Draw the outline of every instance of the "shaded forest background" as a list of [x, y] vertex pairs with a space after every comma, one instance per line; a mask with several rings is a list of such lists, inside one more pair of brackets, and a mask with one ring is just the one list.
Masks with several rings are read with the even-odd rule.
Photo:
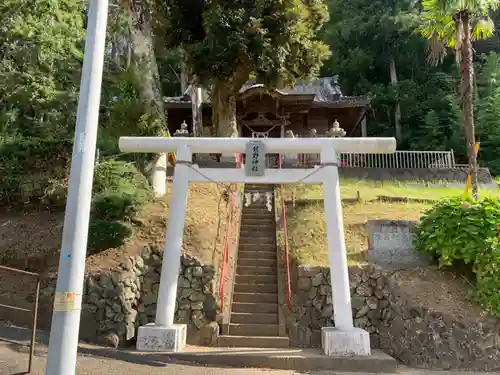
[[[52, 195], [65, 185], [75, 123], [87, 15], [84, 1], [79, 0], [4, 0], [0, 5], [0, 172], [6, 178], [0, 189], [0, 199], [12, 199], [12, 186], [29, 186], [19, 193], [23, 197]], [[368, 129], [370, 136], [394, 136], [399, 132], [398, 150], [453, 150], [459, 162], [466, 162], [466, 146], [458, 96], [459, 74], [453, 51], [437, 67], [428, 63], [428, 42], [415, 32], [420, 3], [408, 0], [387, 1], [379, 0], [327, 0], [330, 18], [320, 33], [321, 39], [330, 47], [331, 54], [321, 68], [321, 76], [338, 76], [345, 95], [371, 95], [373, 100]], [[181, 84], [186, 82], [180, 50], [167, 48], [164, 35], [170, 23], [156, 1], [112, 0], [110, 8], [106, 56], [99, 127], [98, 147], [102, 157], [118, 154], [117, 139], [120, 135], [162, 135], [169, 124], [163, 109], [162, 96], [181, 95]], [[476, 135], [481, 142], [480, 165], [489, 167], [493, 174], [500, 174], [500, 155], [495, 151], [500, 143], [500, 38], [497, 32], [494, 37], [474, 44]], [[490, 14], [496, 26], [500, 23], [500, 11]]]

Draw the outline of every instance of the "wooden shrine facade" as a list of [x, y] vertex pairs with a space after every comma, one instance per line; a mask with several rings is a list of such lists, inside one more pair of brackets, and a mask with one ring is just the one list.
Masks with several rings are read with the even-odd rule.
[[[343, 95], [336, 77], [319, 78], [311, 83], [298, 85], [291, 89], [275, 90], [267, 90], [264, 86], [249, 80], [240, 91], [237, 104], [237, 116], [239, 137], [285, 137], [290, 129], [296, 137], [310, 137], [315, 130], [317, 137], [325, 136], [327, 132], [337, 120], [348, 136], [366, 136], [366, 117], [370, 102], [369, 97], [351, 97]], [[192, 127], [191, 88], [182, 96], [165, 98], [165, 107], [167, 112], [170, 131], [175, 132], [185, 121], [190, 132]], [[210, 136], [212, 127], [210, 98], [207, 92], [203, 91], [202, 96], [203, 127], [205, 135]]]

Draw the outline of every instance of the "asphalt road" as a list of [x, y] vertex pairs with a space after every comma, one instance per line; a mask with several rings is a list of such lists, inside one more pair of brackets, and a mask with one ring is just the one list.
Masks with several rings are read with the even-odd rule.
[[[215, 375], [303, 375], [303, 373], [292, 371], [285, 371], [248, 368], [225, 368], [201, 366], [188, 363], [174, 362], [166, 356], [160, 355], [142, 355], [137, 353], [117, 350], [82, 344], [79, 349], [79, 355], [77, 365], [76, 375]], [[2, 326], [0, 322], [0, 375], [18, 375], [25, 374], [28, 367], [28, 357], [29, 350], [26, 339], [28, 331], [21, 329]], [[47, 355], [47, 337], [42, 333], [38, 335], [41, 341], [37, 346], [31, 375], [45, 375], [45, 366]], [[481, 373], [417, 370], [401, 367], [398, 375], [478, 375]], [[348, 375], [331, 371], [310, 372], [309, 375]], [[359, 373], [356, 375], [373, 375], [375, 374]], [[487, 373], [491, 375], [500, 375], [500, 373]]]

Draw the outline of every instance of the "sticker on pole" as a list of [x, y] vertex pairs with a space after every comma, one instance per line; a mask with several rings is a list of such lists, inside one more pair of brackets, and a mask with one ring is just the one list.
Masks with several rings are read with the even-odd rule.
[[266, 156], [265, 143], [261, 141], [249, 141], [246, 146], [246, 153], [245, 172], [246, 176], [263, 176], [265, 172], [266, 162]]
[[54, 305], [53, 310], [57, 312], [70, 312], [74, 311], [75, 307], [75, 293], [71, 292], [56, 292], [55, 294], [54, 301]]

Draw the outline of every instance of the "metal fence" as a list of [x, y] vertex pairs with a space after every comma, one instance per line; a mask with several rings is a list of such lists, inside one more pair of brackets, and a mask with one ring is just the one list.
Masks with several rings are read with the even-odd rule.
[[30, 343], [29, 361], [27, 374], [31, 373], [32, 369], [32, 363], [34, 355], [35, 350], [36, 336], [37, 322], [40, 287], [40, 278], [39, 274], [34, 273], [4, 266], [0, 266], [0, 270], [30, 276], [36, 278], [36, 291], [34, 303], [31, 309], [14, 305], [4, 299], [0, 300], [0, 309], [7, 309], [17, 311], [21, 313], [28, 313], [32, 312], [33, 316], [32, 333]]
[[[369, 168], [380, 169], [382, 168], [401, 169], [455, 168], [459, 166], [455, 162], [453, 151], [397, 151], [392, 154], [371, 154], [349, 153], [342, 153], [338, 155], [338, 163], [340, 168]], [[320, 154], [285, 154], [283, 157], [283, 168], [310, 168], [320, 163]], [[220, 155], [196, 154], [194, 161], [202, 166], [208, 161], [220, 161]], [[275, 168], [278, 164], [278, 154], [266, 154], [266, 164], [267, 168]], [[245, 156], [243, 153], [242, 157], [244, 164]]]
[[[384, 168], [407, 169], [438, 168], [454, 168], [455, 166], [453, 151], [397, 151], [392, 154], [373, 154], [343, 153], [339, 154], [338, 159], [339, 166], [343, 168]], [[320, 154], [300, 154], [298, 155], [285, 157], [289, 163], [294, 164], [299, 167], [309, 167], [320, 163]]]

